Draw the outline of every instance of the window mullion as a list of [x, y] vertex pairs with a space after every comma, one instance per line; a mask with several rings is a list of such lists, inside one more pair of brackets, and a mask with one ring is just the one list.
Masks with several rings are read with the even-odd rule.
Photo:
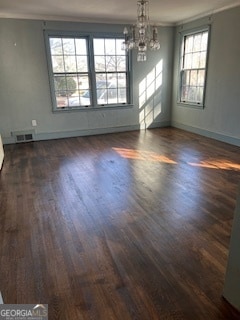
[[96, 78], [95, 69], [94, 52], [93, 41], [93, 37], [91, 34], [89, 37], [88, 49], [89, 51], [88, 57], [89, 55], [89, 80], [90, 82], [92, 102], [92, 106], [96, 106], [97, 104], [96, 85]]

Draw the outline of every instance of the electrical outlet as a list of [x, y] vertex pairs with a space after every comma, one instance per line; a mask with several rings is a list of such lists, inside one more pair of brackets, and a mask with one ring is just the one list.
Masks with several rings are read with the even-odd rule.
[[37, 126], [37, 121], [36, 120], [32, 120], [32, 126], [35, 127]]

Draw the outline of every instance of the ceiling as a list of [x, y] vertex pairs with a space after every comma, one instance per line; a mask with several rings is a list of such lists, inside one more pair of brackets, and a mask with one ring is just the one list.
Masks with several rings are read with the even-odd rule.
[[[114, 23], [134, 23], [136, 16], [137, 0], [61, 0], [0, 0], [0, 17], [5, 18], [19, 18], [49, 20], [78, 21]], [[240, 0], [149, 0], [150, 21], [161, 25], [171, 25], [180, 24], [191, 19], [196, 18], [239, 5], [240, 5]]]

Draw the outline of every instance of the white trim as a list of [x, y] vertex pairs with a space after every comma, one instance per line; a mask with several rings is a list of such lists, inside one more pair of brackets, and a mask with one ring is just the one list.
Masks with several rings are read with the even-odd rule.
[[0, 291], [0, 304], [4, 304], [3, 301], [2, 295]]
[[[96, 18], [74, 17], [65, 16], [43, 15], [32, 14], [10, 13], [0, 13], [0, 18], [13, 19], [25, 19], [30, 20], [57, 21], [72, 22], [93, 23], [116, 24], [130, 24], [135, 23], [131, 20], [121, 20], [105, 18], [106, 17], [100, 18]], [[204, 13], [191, 17], [191, 18], [175, 22], [155, 22], [155, 25], [162, 27], [168, 27], [179, 26], [217, 13], [236, 7], [240, 5], [239, 1], [234, 4], [232, 4], [216, 9], [210, 10]]]
[[4, 152], [2, 140], [1, 135], [0, 136], [0, 170], [1, 170], [4, 158]]
[[[34, 137], [35, 137], [34, 141], [46, 140], [57, 139], [73, 137], [77, 137], [106, 134], [122, 132], [133, 131], [137, 131], [141, 129], [155, 128], [166, 127], [170, 126], [170, 121], [163, 121], [159, 122], [154, 122], [150, 125], [145, 125], [143, 126], [139, 124], [127, 126], [122, 126], [103, 128], [80, 130], [70, 131], [54, 132], [36, 133]], [[15, 142], [14, 138], [10, 137], [2, 137], [3, 139], [4, 144], [14, 144]]]
[[[9, 19], [21, 19], [32, 20], [53, 21], [73, 22], [84, 23], [90, 23], [111, 24], [130, 25], [134, 23], [136, 22], [132, 20], [126, 20], [110, 19], [105, 17], [101, 18], [96, 18], [74, 17], [65, 16], [39, 15], [35, 14], [7, 13], [0, 13], [0, 18]], [[154, 25], [161, 27], [170, 27], [175, 26], [175, 23], [161, 22], [154, 22]]]
[[195, 127], [180, 123], [173, 121], [171, 122], [171, 126], [177, 128], [194, 133], [210, 138], [216, 140], [240, 147], [240, 138], [228, 136], [223, 134], [211, 131], [197, 127]]
[[175, 23], [175, 26], [180, 26], [187, 23], [192, 22], [199, 19], [204, 18], [208, 16], [210, 16], [217, 13], [224, 11], [240, 6], [239, 0], [238, 3], [233, 4], [229, 5], [216, 9], [209, 11], [206, 12], [192, 17], [188, 19], [178, 22]]

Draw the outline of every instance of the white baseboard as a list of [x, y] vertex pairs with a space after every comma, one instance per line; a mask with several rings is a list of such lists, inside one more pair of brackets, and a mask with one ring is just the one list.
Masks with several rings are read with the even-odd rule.
[[3, 163], [4, 157], [4, 152], [2, 143], [1, 134], [0, 137], [0, 171]]
[[0, 291], [0, 304], [3, 304], [3, 299]]
[[[155, 122], [150, 125], [143, 124], [145, 125], [143, 126], [139, 124], [127, 126], [110, 127], [106, 128], [102, 128], [83, 130], [65, 131], [59, 132], [55, 132], [35, 133], [34, 136], [34, 141], [47, 140], [64, 138], [75, 137], [85, 136], [96, 135], [112, 133], [124, 132], [138, 130], [143, 129], [147, 129], [170, 126], [170, 121], [164, 121], [160, 122]], [[12, 144], [16, 142], [14, 137], [2, 137], [3, 139], [3, 143], [6, 144]]]
[[198, 134], [206, 137], [214, 139], [220, 141], [237, 146], [240, 146], [240, 139], [236, 137], [233, 137], [218, 133], [203, 129], [186, 125], [184, 124], [173, 121], [171, 123], [172, 128], [173, 127], [175, 127], [180, 129]]

